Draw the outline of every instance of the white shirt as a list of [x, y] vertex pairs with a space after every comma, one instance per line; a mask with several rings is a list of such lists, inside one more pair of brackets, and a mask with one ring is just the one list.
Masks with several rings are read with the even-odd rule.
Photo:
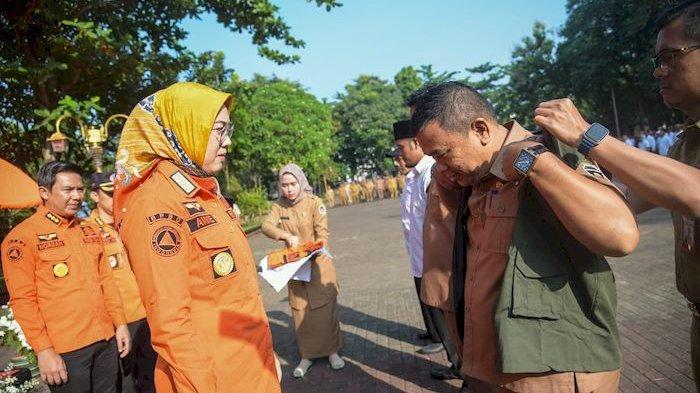
[[422, 277], [423, 265], [423, 227], [427, 202], [427, 189], [431, 180], [431, 169], [435, 161], [431, 156], [425, 155], [411, 171], [406, 175], [405, 188], [401, 196], [402, 202], [402, 219], [405, 242], [411, 265], [411, 273], [414, 277], [418, 278]]

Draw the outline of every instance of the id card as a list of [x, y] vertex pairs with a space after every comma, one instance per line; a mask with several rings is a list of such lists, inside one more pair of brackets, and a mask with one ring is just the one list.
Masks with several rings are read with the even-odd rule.
[[697, 229], [697, 219], [683, 216], [682, 219], [682, 249], [686, 252], [694, 255], [697, 251], [698, 246], [697, 242], [698, 238]]

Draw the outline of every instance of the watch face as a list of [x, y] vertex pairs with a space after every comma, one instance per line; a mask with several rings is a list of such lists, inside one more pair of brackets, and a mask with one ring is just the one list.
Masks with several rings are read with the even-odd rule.
[[520, 153], [513, 164], [515, 168], [524, 174], [528, 172], [534, 161], [535, 157], [530, 153], [524, 150], [520, 152]]
[[589, 129], [587, 132], [588, 136], [593, 140], [597, 142], [598, 142], [604, 138], [605, 136], [609, 134], [609, 130], [603, 126], [597, 123], [594, 123]]

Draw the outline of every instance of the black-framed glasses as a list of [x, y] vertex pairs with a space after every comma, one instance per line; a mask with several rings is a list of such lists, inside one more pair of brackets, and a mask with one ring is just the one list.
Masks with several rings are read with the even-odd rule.
[[694, 46], [685, 47], [677, 49], [670, 49], [662, 51], [652, 58], [652, 63], [655, 69], [660, 67], [664, 65], [669, 66], [675, 64], [677, 59], [697, 49], [700, 49], [700, 45], [692, 45]]

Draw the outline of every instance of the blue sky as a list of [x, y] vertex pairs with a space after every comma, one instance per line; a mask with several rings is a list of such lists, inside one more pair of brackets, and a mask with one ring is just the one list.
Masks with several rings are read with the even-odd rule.
[[306, 47], [300, 50], [286, 49], [286, 53], [298, 53], [301, 57], [301, 63], [280, 66], [259, 57], [247, 34], [235, 34], [217, 23], [214, 16], [206, 15], [200, 20], [187, 20], [183, 26], [190, 33], [183, 43], [197, 53], [208, 50], [223, 51], [226, 56], [226, 66], [233, 69], [246, 80], [256, 73], [281, 77], [299, 81], [318, 97], [332, 99], [360, 74], [372, 74], [390, 80], [401, 67], [411, 65], [432, 64], [435, 71], [457, 71], [489, 61], [502, 64], [508, 62], [511, 50], [522, 38], [530, 33], [535, 20], [541, 21], [550, 29], [558, 29], [566, 19], [565, 0], [341, 0], [344, 5], [329, 12], [303, 0], [272, 0], [279, 6], [282, 17], [292, 27], [292, 34], [306, 42]]

